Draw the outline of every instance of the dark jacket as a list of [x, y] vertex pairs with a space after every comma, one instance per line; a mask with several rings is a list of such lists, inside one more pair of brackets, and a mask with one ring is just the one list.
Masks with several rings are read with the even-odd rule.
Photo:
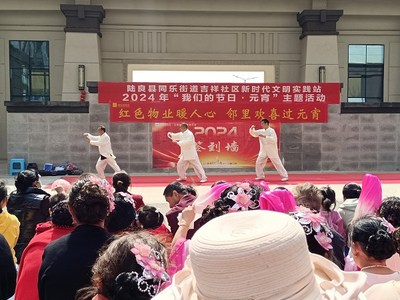
[[45, 248], [42, 259], [43, 259], [39, 272], [38, 286], [39, 296], [39, 300], [74, 300], [76, 291], [83, 287], [91, 285], [91, 269], [98, 256], [98, 252], [106, 242], [111, 241], [113, 236], [100, 227], [91, 225], [80, 225], [72, 232], [51, 243]]
[[2, 234], [0, 234], [0, 300], [6, 300], [11, 297], [14, 293], [16, 284], [16, 270], [11, 250], [6, 240]]
[[19, 190], [13, 191], [10, 195], [7, 206], [8, 212], [16, 216], [20, 223], [20, 234], [16, 245], [14, 248], [18, 262], [19, 264], [23, 251], [35, 234], [36, 225], [46, 221], [49, 216], [49, 194], [43, 190], [35, 187], [30, 187], [23, 191]]
[[[177, 218], [179, 214], [183, 211], [183, 209], [190, 205], [192, 205], [196, 197], [191, 194], [186, 194], [188, 195], [183, 196], [177, 204], [167, 212], [166, 216], [171, 230], [171, 232], [174, 236], [179, 227]], [[194, 234], [200, 227], [200, 219], [194, 223], [194, 228], [188, 231], [186, 239], [191, 239]]]

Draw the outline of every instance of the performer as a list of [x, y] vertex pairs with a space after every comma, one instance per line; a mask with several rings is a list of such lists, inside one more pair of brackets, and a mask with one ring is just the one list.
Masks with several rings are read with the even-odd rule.
[[180, 124], [180, 133], [176, 133], [168, 132], [167, 135], [173, 142], [178, 144], [181, 148], [181, 153], [179, 157], [180, 158], [177, 164], [177, 170], [179, 177], [177, 181], [186, 181], [186, 171], [190, 163], [191, 163], [197, 175], [200, 179], [200, 182], [203, 183], [207, 182], [207, 178], [204, 170], [200, 162], [196, 149], [196, 144], [194, 136], [192, 132], [188, 129], [188, 125], [185, 123]]
[[96, 169], [100, 178], [103, 179], [105, 178], [104, 171], [108, 163], [115, 172], [122, 171], [118, 165], [115, 160], [116, 157], [114, 155], [111, 146], [110, 138], [106, 131], [105, 126], [100, 126], [97, 130], [99, 136], [94, 136], [88, 133], [83, 134], [88, 138], [87, 142], [92, 145], [99, 147], [100, 156], [98, 160], [96, 165]]
[[281, 180], [285, 181], [289, 180], [288, 174], [281, 161], [278, 153], [277, 142], [277, 136], [275, 130], [270, 127], [268, 119], [262, 119], [261, 122], [262, 129], [256, 130], [254, 125], [250, 127], [249, 133], [254, 137], [258, 137], [260, 144], [260, 151], [257, 159], [255, 168], [257, 177], [255, 180], [264, 180], [264, 172], [263, 170], [268, 158], [269, 158], [277, 171], [282, 178]]

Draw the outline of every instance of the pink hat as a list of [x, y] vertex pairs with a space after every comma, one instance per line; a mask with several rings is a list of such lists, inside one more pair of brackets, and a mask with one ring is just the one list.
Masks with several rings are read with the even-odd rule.
[[63, 192], [68, 193], [71, 186], [71, 184], [67, 181], [63, 179], [57, 179], [51, 186], [51, 190], [54, 191], [55, 191], [57, 187], [61, 187], [63, 188]]
[[371, 174], [365, 174], [362, 183], [362, 188], [358, 203], [354, 215], [353, 220], [356, 220], [361, 217], [367, 215], [374, 215], [379, 208], [382, 202], [382, 190], [381, 183], [378, 177]]

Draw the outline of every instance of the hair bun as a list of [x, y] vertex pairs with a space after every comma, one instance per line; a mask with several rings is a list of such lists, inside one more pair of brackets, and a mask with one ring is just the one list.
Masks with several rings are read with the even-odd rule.
[[369, 255], [374, 257], [374, 258], [378, 260], [382, 260], [390, 258], [395, 252], [395, 248], [392, 239], [391, 235], [385, 230], [383, 229], [379, 229], [376, 233], [376, 234], [371, 235], [368, 240], [368, 244], [366, 247], [367, 252], [368, 250]]

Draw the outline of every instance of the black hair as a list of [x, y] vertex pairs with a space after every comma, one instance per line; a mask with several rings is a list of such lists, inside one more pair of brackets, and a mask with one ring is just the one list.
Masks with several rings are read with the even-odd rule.
[[33, 186], [34, 182], [39, 181], [39, 173], [35, 170], [25, 170], [19, 172], [16, 177], [15, 184], [16, 188], [20, 191], [24, 191], [29, 188]]
[[180, 126], [182, 126], [186, 128], [187, 129], [188, 128], [188, 124], [186, 123], [181, 123]]
[[51, 208], [58, 203], [67, 199], [67, 195], [63, 192], [59, 193], [61, 194], [55, 194], [50, 197], [49, 207]]
[[262, 120], [261, 118], [261, 122], [266, 123], [264, 124], [269, 124], [270, 123], [268, 119], [267, 118], [263, 118]]
[[[219, 199], [221, 199], [226, 206], [233, 207], [236, 203], [234, 199], [233, 199], [238, 193], [240, 187], [240, 183], [231, 186], [222, 191]], [[250, 190], [245, 192], [246, 193], [254, 203], [250, 206], [249, 207], [250, 210], [259, 209], [259, 199], [260, 195], [264, 190], [261, 186], [254, 184], [253, 183], [244, 181], [243, 183], [248, 183], [249, 185]]]
[[214, 202], [214, 206], [209, 205], [203, 210], [201, 219], [200, 220], [200, 224], [203, 225], [215, 218], [223, 215], [228, 213], [229, 211], [230, 206], [226, 205], [223, 200], [219, 199], [218, 199]]
[[70, 190], [68, 201], [78, 221], [84, 224], [96, 224], [105, 219], [109, 210], [109, 204], [108, 191], [102, 187], [97, 184], [87, 180], [80, 180], [78, 179], [72, 186]]
[[175, 191], [179, 194], [185, 195], [190, 194], [194, 195], [192, 196], [197, 196], [197, 192], [196, 191], [192, 186], [188, 185], [184, 185], [179, 182], [176, 181], [171, 183], [164, 189], [163, 195], [166, 196], [172, 196], [173, 192], [174, 191]]
[[[5, 182], [1, 180], [0, 183], [0, 201], [4, 200], [7, 196], [8, 195], [7, 190], [6, 184]], [[0, 207], [0, 213], [2, 213], [2, 209]]]
[[159, 227], [163, 224], [164, 220], [164, 217], [162, 213], [158, 211], [156, 207], [146, 205], [138, 209], [138, 219], [141, 224], [142, 224], [144, 230], [145, 229], [155, 229]]
[[400, 227], [398, 228], [396, 228], [394, 232], [392, 234], [392, 239], [394, 244], [395, 250], [399, 255], [400, 253]]
[[362, 250], [367, 256], [372, 257], [377, 260], [384, 260], [390, 258], [395, 252], [395, 248], [394, 244], [392, 240], [392, 234], [388, 231], [388, 227], [384, 224], [382, 220], [372, 216], [364, 216], [359, 219], [355, 220], [351, 227], [350, 236], [352, 242], [358, 242]]
[[[325, 186], [320, 189], [322, 196], [323, 196], [322, 201], [322, 206], [324, 211], [329, 212], [336, 207], [336, 200], [335, 191], [331, 188], [329, 186]], [[332, 206], [333, 204], [333, 208]]]
[[345, 199], [359, 198], [361, 193], [361, 186], [356, 183], [349, 183], [345, 184], [342, 191], [343, 197], [347, 198]]
[[393, 197], [388, 197], [384, 199], [383, 200], [380, 207], [378, 211], [379, 212], [379, 216], [386, 219], [390, 224], [392, 224], [395, 228], [400, 227], [400, 199], [399, 197], [391, 196]]
[[211, 187], [212, 188], [217, 185], [226, 183], [226, 181], [224, 180], [221, 180], [214, 182]]
[[98, 127], [98, 128], [102, 130], [104, 132], [106, 132], [106, 130], [105, 126], [101, 125]]
[[113, 182], [113, 186], [115, 189], [115, 191], [116, 193], [121, 192], [127, 192], [129, 187], [131, 183], [131, 179], [129, 175], [123, 172], [119, 172], [115, 174], [114, 175], [112, 180]]
[[118, 233], [124, 230], [130, 229], [132, 224], [136, 217], [136, 212], [132, 203], [127, 200], [123, 195], [117, 193], [113, 195], [115, 199], [114, 204], [115, 207], [113, 211], [109, 213], [106, 219], [105, 224], [107, 230], [111, 233]]
[[51, 208], [51, 212], [50, 216], [53, 224], [60, 227], [73, 227], [73, 220], [68, 208], [68, 201], [64, 200], [66, 201], [61, 201], [57, 203]]

